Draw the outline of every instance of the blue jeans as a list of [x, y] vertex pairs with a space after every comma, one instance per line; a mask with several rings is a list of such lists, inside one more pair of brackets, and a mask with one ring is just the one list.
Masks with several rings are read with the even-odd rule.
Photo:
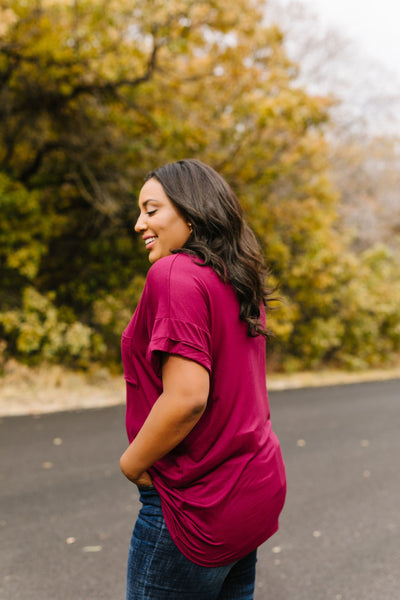
[[167, 529], [163, 516], [160, 498], [154, 487], [139, 490], [142, 506], [133, 532], [129, 551], [127, 573], [127, 589], [126, 600], [253, 600], [255, 581], [256, 550], [235, 563], [226, 566], [206, 567], [198, 565], [186, 558], [175, 545]]

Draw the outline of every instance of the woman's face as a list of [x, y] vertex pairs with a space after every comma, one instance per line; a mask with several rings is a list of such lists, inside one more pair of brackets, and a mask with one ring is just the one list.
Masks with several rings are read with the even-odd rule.
[[157, 179], [152, 178], [145, 183], [141, 190], [139, 197], [139, 201], [140, 215], [135, 226], [135, 231], [142, 234], [142, 238], [149, 253], [149, 260], [152, 264], [159, 259], [170, 254], [172, 250], [180, 248], [185, 244], [190, 235], [191, 231], [187, 222], [175, 206], [166, 195], [162, 186]]

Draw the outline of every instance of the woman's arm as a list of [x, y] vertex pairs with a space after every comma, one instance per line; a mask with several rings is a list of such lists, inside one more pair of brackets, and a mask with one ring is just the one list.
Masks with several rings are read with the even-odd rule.
[[120, 461], [120, 467], [125, 476], [133, 482], [139, 485], [151, 485], [151, 479], [146, 470], [178, 445], [189, 433], [200, 419], [206, 407], [209, 391], [209, 373], [203, 366], [191, 360], [175, 355], [165, 354], [162, 369], [163, 392], [155, 403], [137, 436], [122, 455]]

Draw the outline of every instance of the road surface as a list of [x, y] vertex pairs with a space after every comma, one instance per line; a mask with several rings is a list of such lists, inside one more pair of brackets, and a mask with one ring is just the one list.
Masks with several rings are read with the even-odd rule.
[[[288, 476], [288, 494], [279, 532], [262, 547], [259, 553], [256, 600], [400, 600], [400, 594], [400, 379], [385, 382], [274, 392], [270, 394], [273, 425], [282, 445]], [[0, 424], [0, 600], [124, 600], [126, 554], [132, 529], [139, 506], [137, 490], [120, 474], [118, 460], [126, 444], [124, 430], [124, 407], [118, 407], [32, 416], [2, 418]]]

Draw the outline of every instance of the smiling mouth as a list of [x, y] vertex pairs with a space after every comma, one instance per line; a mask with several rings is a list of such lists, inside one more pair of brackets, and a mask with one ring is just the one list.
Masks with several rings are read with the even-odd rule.
[[151, 244], [155, 241], [156, 241], [157, 237], [155, 236], [156, 237], [152, 237], [145, 240], [145, 243], [146, 247]]

